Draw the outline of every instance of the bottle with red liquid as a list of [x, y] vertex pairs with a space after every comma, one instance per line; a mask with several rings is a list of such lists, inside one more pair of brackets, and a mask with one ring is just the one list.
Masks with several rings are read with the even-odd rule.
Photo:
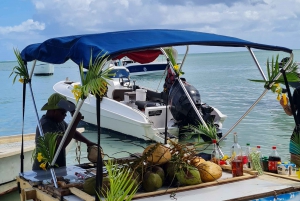
[[237, 133], [234, 133], [234, 142], [232, 146], [232, 153], [231, 158], [232, 162], [231, 163], [232, 173], [233, 177], [243, 176], [243, 160], [242, 149], [240, 145], [238, 144]]
[[212, 140], [213, 146], [213, 150], [211, 154], [211, 162], [216, 163], [218, 165], [220, 165], [220, 155], [218, 149], [217, 151], [217, 146], [216, 142], [217, 143], [216, 139], [214, 139]]
[[276, 146], [273, 146], [272, 149], [272, 151], [269, 157], [268, 162], [268, 168], [269, 172], [273, 173], [277, 173], [277, 166], [278, 162], [281, 162], [281, 159], [276, 149]]

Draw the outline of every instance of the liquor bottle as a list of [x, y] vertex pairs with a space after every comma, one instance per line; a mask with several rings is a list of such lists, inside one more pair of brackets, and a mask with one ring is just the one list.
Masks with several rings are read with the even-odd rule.
[[243, 164], [244, 168], [252, 168], [251, 163], [250, 153], [251, 151], [250, 143], [245, 144], [247, 145], [245, 150], [245, 154], [243, 156]]
[[217, 148], [217, 144], [215, 143], [217, 143], [216, 139], [213, 139], [212, 141], [213, 145], [213, 149], [211, 155], [211, 162], [213, 162], [219, 165], [220, 165], [220, 156], [219, 152]]
[[269, 154], [268, 167], [269, 172], [276, 173], [277, 173], [277, 166], [278, 162], [281, 162], [281, 159], [276, 149], [276, 146], [273, 146], [272, 149], [272, 151], [270, 155]]
[[233, 177], [243, 176], [243, 172], [242, 149], [240, 145], [238, 143], [237, 135], [238, 134], [234, 133], [234, 142], [232, 146], [231, 164], [232, 169], [232, 173]]

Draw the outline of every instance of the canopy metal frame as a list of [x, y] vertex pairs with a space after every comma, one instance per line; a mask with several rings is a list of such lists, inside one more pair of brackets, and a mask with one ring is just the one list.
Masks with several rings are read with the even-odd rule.
[[[254, 43], [236, 38], [212, 34], [197, 32], [178, 30], [135, 30], [129, 31], [99, 34], [82, 35], [49, 39], [43, 43], [29, 45], [21, 52], [22, 60], [26, 63], [33, 60], [33, 66], [30, 73], [30, 80], [32, 77], [37, 60], [44, 62], [56, 64], [60, 64], [70, 59], [79, 65], [84, 59], [84, 62], [89, 61], [91, 57], [86, 54], [94, 49], [92, 57], [93, 59], [100, 55], [98, 53], [104, 51], [104, 53], [109, 55], [108, 60], [126, 52], [165, 47], [187, 45], [186, 55], [188, 52], [188, 45], [214, 46], [235, 47], [246, 47], [250, 53], [262, 77], [266, 82], [266, 78], [251, 48], [265, 50], [282, 51], [290, 54], [290, 57], [282, 69], [284, 74], [284, 72], [293, 59], [293, 55], [292, 50], [282, 47]], [[274, 82], [283, 74], [280, 72], [263, 92], [261, 95], [227, 132], [218, 142], [218, 149], [222, 157], [223, 155], [219, 143], [236, 127], [255, 106], [275, 83]], [[83, 99], [76, 109], [72, 119], [65, 133], [53, 160], [51, 166], [55, 164], [57, 156], [61, 150], [67, 136], [84, 101]], [[197, 114], [202, 124], [207, 126], [188, 93], [185, 88], [181, 80], [177, 78], [181, 86]], [[29, 86], [38, 124], [38, 128], [42, 137], [44, 134], [40, 122], [34, 98], [31, 82], [29, 82]], [[58, 188], [57, 181], [53, 167], [49, 167], [51, 172], [55, 187]], [[145, 43], [139, 39], [142, 38], [153, 38], [153, 42], [146, 41]], [[121, 44], [119, 49], [113, 45], [117, 43], [115, 41], [117, 41]], [[291, 94], [288, 87], [288, 92], [289, 100], [292, 100]], [[109, 52], [109, 43], [113, 47]], [[104, 40], [106, 39], [110, 42], [104, 41], [103, 44], [100, 39]], [[175, 72], [173, 65], [169, 64], [174, 72]], [[92, 44], [82, 47], [80, 46], [86, 44]], [[126, 38], [124, 41], [119, 36]], [[63, 47], [64, 43], [66, 44], [66, 48]], [[97, 43], [95, 46], [91, 42]], [[136, 42], [142, 44], [133, 44]], [[164, 37], [165, 41], [161, 39]], [[129, 47], [125, 48], [127, 44]], [[107, 37], [111, 35], [112, 37]], [[165, 55], [167, 54], [163, 51]], [[183, 61], [184, 62], [186, 54]]]

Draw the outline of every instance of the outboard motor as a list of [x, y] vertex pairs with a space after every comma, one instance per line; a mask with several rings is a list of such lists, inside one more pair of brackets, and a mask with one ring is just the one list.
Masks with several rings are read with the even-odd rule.
[[[175, 119], [179, 124], [182, 127], [188, 125], [188, 124], [197, 125], [201, 122], [199, 118], [191, 104], [188, 98], [182, 88], [178, 80], [176, 79], [170, 90], [169, 97], [169, 105], [171, 105], [170, 109], [172, 114]], [[199, 91], [193, 86], [185, 83], [185, 87], [194, 103], [206, 123], [213, 123], [214, 119], [214, 115], [209, 114], [214, 110], [210, 106], [201, 104], [201, 100]], [[208, 141], [211, 139], [205, 135], [201, 135], [201, 136], [204, 141]]]

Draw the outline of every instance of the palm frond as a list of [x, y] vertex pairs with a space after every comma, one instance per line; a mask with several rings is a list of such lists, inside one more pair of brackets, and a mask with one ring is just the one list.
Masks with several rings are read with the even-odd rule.
[[138, 190], [138, 186], [134, 187], [134, 183], [131, 180], [133, 176], [132, 172], [129, 168], [125, 167], [124, 167], [120, 169], [117, 167], [117, 164], [115, 164], [110, 160], [108, 160], [105, 164], [108, 175], [110, 182], [110, 188], [105, 192], [106, 196], [106, 201], [121, 201], [125, 200], [130, 201]]
[[105, 94], [107, 90], [107, 85], [110, 84], [106, 81], [112, 78], [109, 77], [111, 76], [110, 72], [111, 70], [110, 68], [104, 69], [103, 69], [105, 65], [107, 62], [107, 56], [108, 55], [99, 53], [99, 54], [95, 59], [93, 62], [92, 53], [91, 55], [89, 63], [89, 69], [85, 75], [84, 76], [83, 69], [83, 63], [80, 64], [80, 74], [82, 82], [81, 91], [81, 98], [83, 99], [88, 96], [89, 92], [95, 95], [99, 95], [102, 98]]
[[189, 125], [184, 127], [184, 129], [187, 131], [183, 133], [189, 135], [187, 136], [198, 135], [202, 134], [212, 139], [217, 139], [217, 131], [216, 127], [212, 124], [211, 123], [207, 124], [207, 127], [202, 124], [199, 121], [198, 125]]
[[173, 54], [172, 48], [166, 48], [164, 49], [169, 59], [173, 66], [177, 65], [176, 59], [175, 58]]
[[37, 145], [32, 155], [32, 159], [36, 159], [39, 153], [41, 154], [43, 158], [42, 161], [43, 162], [50, 164], [52, 161], [55, 155], [57, 142], [57, 137], [61, 134], [57, 133], [47, 133], [43, 136], [39, 136], [37, 139]]
[[[284, 79], [282, 74], [277, 80], [274, 80], [274, 79], [280, 72], [280, 66], [282, 66], [286, 63], [283, 63], [285, 62], [279, 63], [279, 55], [277, 55], [276, 58], [272, 57], [272, 61], [270, 62], [268, 57], [267, 62], [267, 71], [268, 79], [267, 83], [265, 80], [260, 80], [248, 79], [251, 81], [256, 82], [260, 82], [265, 83], [265, 87], [269, 86], [270, 83], [273, 82], [276, 84], [285, 84]], [[300, 79], [297, 72], [298, 71], [298, 67], [297, 63], [292, 61], [290, 65], [286, 68], [286, 75], [288, 82], [300, 82]]]
[[12, 70], [12, 72], [9, 77], [11, 77], [14, 73], [15, 75], [13, 81], [14, 84], [17, 78], [18, 77], [19, 77], [25, 80], [25, 81], [29, 79], [29, 76], [27, 68], [23, 60], [22, 59], [20, 52], [18, 49], [14, 49], [14, 53], [17, 59], [18, 65], [19, 66], [15, 66]]

